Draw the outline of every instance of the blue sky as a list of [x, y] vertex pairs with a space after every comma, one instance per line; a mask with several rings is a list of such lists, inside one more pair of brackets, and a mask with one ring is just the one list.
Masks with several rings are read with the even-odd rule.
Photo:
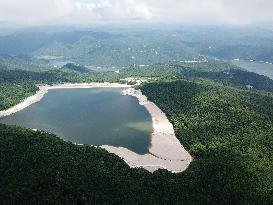
[[186, 23], [201, 24], [234, 24], [239, 25], [264, 24], [273, 22], [273, 0], [0, 0], [0, 22], [8, 22], [16, 24], [29, 25], [58, 24], [89, 24], [95, 21], [122, 21], [165, 22]]

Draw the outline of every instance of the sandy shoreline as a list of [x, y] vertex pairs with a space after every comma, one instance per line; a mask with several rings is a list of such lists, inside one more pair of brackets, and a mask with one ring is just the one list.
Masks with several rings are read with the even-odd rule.
[[115, 147], [107, 145], [100, 146], [109, 152], [117, 155], [123, 159], [130, 167], [142, 167], [148, 171], [153, 172], [160, 168], [169, 170], [174, 173], [182, 172], [187, 168], [192, 160], [191, 156], [184, 148], [176, 137], [174, 131], [172, 124], [169, 121], [164, 113], [153, 103], [147, 100], [146, 96], [142, 95], [141, 91], [130, 88], [131, 86], [117, 83], [81, 83], [79, 84], [53, 84], [52, 86], [46, 85], [38, 85], [39, 91], [34, 95], [27, 98], [15, 106], [3, 111], [0, 111], [0, 118], [5, 117], [24, 109], [29, 106], [37, 102], [39, 102], [50, 89], [93, 88], [129, 88], [121, 93], [124, 95], [129, 95], [135, 97], [139, 100], [139, 104], [145, 106], [151, 115], [154, 130], [151, 136], [151, 145], [149, 149], [149, 153], [142, 155], [140, 155], [125, 148], [121, 147]]
[[151, 137], [151, 145], [149, 149], [149, 153], [144, 155], [140, 155], [133, 152], [125, 148], [121, 147], [116, 147], [105, 145], [101, 146], [109, 152], [113, 153], [121, 157], [129, 166], [134, 167], [142, 167], [148, 171], [153, 172], [160, 168], [169, 170], [174, 173], [178, 173], [184, 171], [189, 165], [192, 160], [191, 156], [184, 148], [176, 137], [174, 132], [173, 125], [169, 121], [164, 113], [153, 103], [147, 100], [146, 96], [143, 95], [140, 90], [136, 90], [132, 88], [130, 88], [124, 91], [123, 90], [123, 95], [128, 95], [133, 96], [138, 98], [140, 105], [143, 105], [148, 110], [152, 117], [153, 127], [154, 130]]
[[33, 104], [40, 101], [48, 91], [48, 90], [53, 89], [62, 89], [81, 88], [125, 88], [132, 87], [129, 85], [114, 83], [80, 83], [74, 84], [70, 83], [66, 83], [66, 84], [40, 85], [36, 85], [39, 87], [39, 91], [38, 91], [33, 95], [23, 100], [23, 101], [16, 105], [6, 110], [0, 111], [0, 118], [5, 117], [24, 109]]

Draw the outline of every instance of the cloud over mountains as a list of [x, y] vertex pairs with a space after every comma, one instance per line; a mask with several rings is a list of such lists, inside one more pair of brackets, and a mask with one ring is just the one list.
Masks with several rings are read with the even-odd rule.
[[78, 23], [87, 24], [96, 21], [160, 21], [177, 22], [200, 23], [220, 23], [243, 24], [269, 23], [273, 22], [273, 0], [182, 0], [8, 0], [0, 0], [0, 21], [23, 24], [47, 24]]

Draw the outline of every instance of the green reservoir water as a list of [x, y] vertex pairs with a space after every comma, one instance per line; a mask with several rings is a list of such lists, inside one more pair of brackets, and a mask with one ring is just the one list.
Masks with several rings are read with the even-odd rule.
[[103, 145], [121, 146], [141, 154], [147, 153], [150, 145], [150, 135], [152, 131], [152, 121], [150, 115], [144, 106], [139, 105], [138, 100], [130, 96], [120, 96], [121, 89], [117, 88], [93, 88], [91, 89], [62, 89], [50, 90], [40, 102], [36, 103], [21, 111], [0, 120], [1, 123], [23, 126], [34, 129], [42, 130], [53, 133], [66, 140], [80, 144]]

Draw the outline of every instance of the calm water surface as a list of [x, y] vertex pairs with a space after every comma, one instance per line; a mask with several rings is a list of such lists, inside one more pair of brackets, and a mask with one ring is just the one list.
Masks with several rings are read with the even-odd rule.
[[234, 64], [251, 72], [254, 72], [258, 74], [266, 76], [272, 79], [273, 79], [273, 65], [261, 62], [254, 62], [241, 60], [237, 61], [233, 60], [234, 61], [230, 61]]
[[57, 135], [64, 139], [81, 144], [104, 145], [122, 146], [141, 154], [147, 153], [150, 145], [150, 135], [152, 131], [152, 123], [150, 114], [144, 107], [139, 105], [136, 98], [129, 96], [119, 96], [122, 89], [116, 88], [94, 88], [90, 89], [63, 89], [49, 90], [42, 100], [21, 111], [0, 120], [1, 123], [17, 125], [46, 131]]

